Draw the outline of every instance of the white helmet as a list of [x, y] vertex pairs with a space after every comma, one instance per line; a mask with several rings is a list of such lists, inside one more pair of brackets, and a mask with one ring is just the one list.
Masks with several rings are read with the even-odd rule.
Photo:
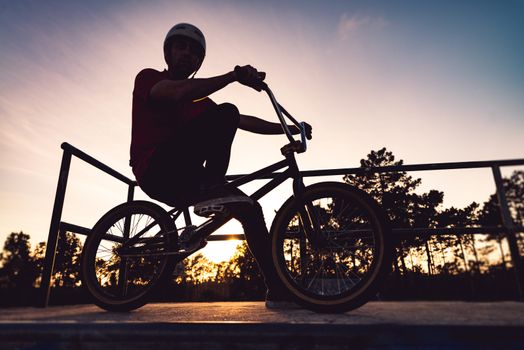
[[200, 29], [195, 26], [191, 24], [185, 23], [179, 23], [172, 27], [167, 34], [164, 43], [164, 54], [166, 54], [166, 50], [171, 38], [174, 36], [181, 36], [189, 38], [194, 40], [200, 44], [203, 49], [205, 56], [206, 48], [206, 43], [204, 35]]

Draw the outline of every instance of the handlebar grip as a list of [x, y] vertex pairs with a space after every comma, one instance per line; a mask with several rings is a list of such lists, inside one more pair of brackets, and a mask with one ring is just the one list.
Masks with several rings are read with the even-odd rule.
[[258, 91], [263, 91], [261, 90], [267, 91], [268, 87], [264, 80], [266, 76], [266, 72], [257, 72], [256, 78], [249, 78], [246, 76], [247, 72], [243, 70], [243, 67], [237, 65], [233, 68], [236, 76], [236, 80], [242, 84], [250, 87]]
[[302, 142], [303, 151], [306, 151], [307, 149], [307, 140], [306, 131], [305, 122], [299, 122], [300, 126], [301, 144]]
[[265, 90], [269, 87], [268, 86], [263, 80], [265, 79], [266, 75], [266, 73], [264, 72], [258, 72], [259, 82], [257, 83], [256, 90], [261, 91], [267, 91]]

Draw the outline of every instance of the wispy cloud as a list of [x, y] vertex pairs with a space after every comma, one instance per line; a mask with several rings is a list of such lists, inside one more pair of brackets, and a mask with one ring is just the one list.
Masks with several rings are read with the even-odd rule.
[[338, 35], [341, 40], [345, 40], [349, 38], [349, 36], [358, 31], [364, 29], [382, 29], [388, 25], [388, 21], [382, 17], [376, 17], [356, 15], [348, 15], [347, 13], [343, 13], [340, 18], [338, 26]]

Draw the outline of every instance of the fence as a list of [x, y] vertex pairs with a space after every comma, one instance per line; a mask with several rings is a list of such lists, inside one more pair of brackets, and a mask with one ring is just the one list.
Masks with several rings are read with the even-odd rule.
[[[409, 171], [447, 170], [458, 169], [491, 168], [496, 186], [496, 191], [500, 207], [503, 226], [493, 226], [450, 228], [411, 228], [393, 229], [393, 234], [404, 237], [414, 234], [421, 235], [471, 234], [502, 233], [507, 233], [517, 292], [520, 301], [524, 300], [522, 285], [523, 283], [521, 273], [522, 269], [520, 256], [515, 233], [524, 232], [524, 227], [514, 225], [509, 209], [504, 189], [500, 168], [506, 166], [524, 166], [524, 159], [513, 159], [511, 160], [501, 160], [470, 162], [458, 162], [391, 166], [368, 168], [348, 168], [302, 171], [301, 174], [305, 177], [342, 175], [349, 174], [363, 175], [364, 174]], [[49, 300], [51, 281], [59, 234], [67, 231], [85, 235], [89, 235], [91, 229], [61, 221], [62, 212], [72, 156], [82, 160], [128, 185], [127, 201], [132, 201], [137, 183], [87, 154], [67, 143], [61, 145], [63, 153], [46, 249], [44, 266], [41, 285], [42, 301], [41, 305], [46, 308]], [[218, 235], [209, 237], [208, 241], [214, 241], [232, 239], [244, 239], [244, 235]], [[227, 176], [232, 179], [243, 175]], [[268, 177], [276, 176], [276, 173]]]

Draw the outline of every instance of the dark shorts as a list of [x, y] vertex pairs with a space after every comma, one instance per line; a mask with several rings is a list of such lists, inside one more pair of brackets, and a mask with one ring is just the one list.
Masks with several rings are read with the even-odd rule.
[[143, 177], [139, 182], [142, 190], [152, 198], [172, 206], [185, 205], [198, 193], [200, 185], [205, 181], [208, 174], [207, 163], [211, 163], [210, 158], [216, 163], [223, 164], [223, 170], [222, 179], [225, 174], [229, 160], [230, 148], [238, 125], [239, 115], [238, 110], [234, 105], [226, 103], [217, 106], [204, 113], [181, 130], [170, 140], [158, 146], [152, 157]]

